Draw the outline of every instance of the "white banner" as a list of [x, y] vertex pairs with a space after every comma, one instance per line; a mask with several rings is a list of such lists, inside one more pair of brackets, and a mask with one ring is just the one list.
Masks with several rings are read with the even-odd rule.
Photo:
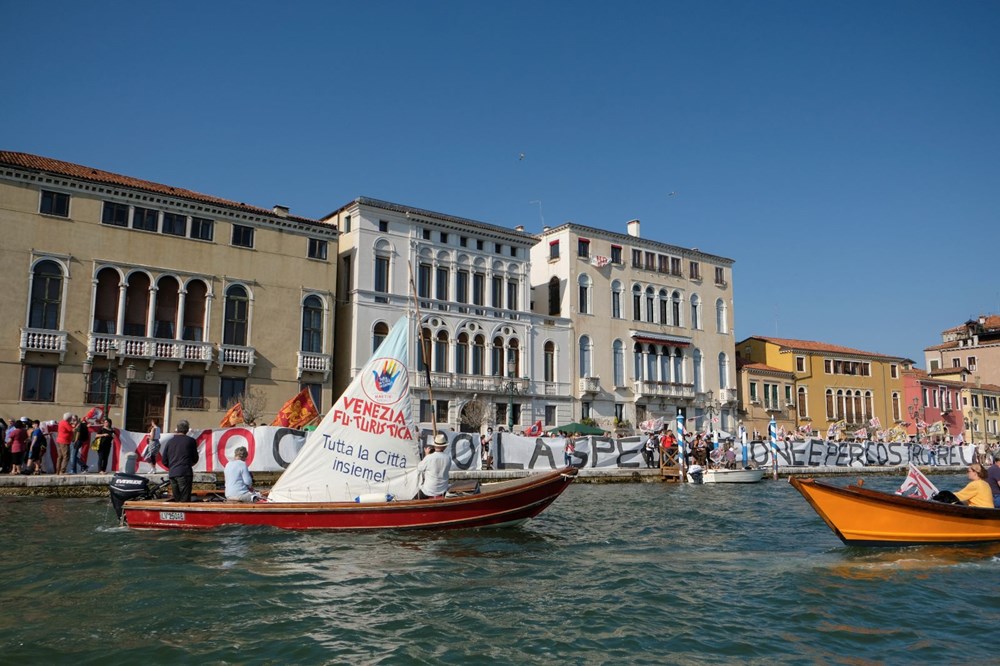
[[[974, 445], [940, 446], [879, 442], [839, 443], [810, 437], [804, 441], [777, 442], [778, 467], [906, 466], [911, 463], [923, 466], [951, 466], [968, 465], [975, 461], [976, 449]], [[273, 426], [239, 427], [189, 432], [198, 441], [200, 461], [195, 467], [196, 471], [221, 472], [237, 447], [246, 446], [249, 453], [247, 462], [252, 472], [281, 472], [295, 458], [305, 441], [306, 432]], [[532, 438], [497, 432], [489, 443], [494, 462], [493, 469], [545, 471], [565, 467], [565, 438]], [[641, 452], [643, 437], [620, 438], [586, 437], [577, 439], [571, 463], [581, 468], [636, 469], [646, 467]], [[453, 471], [482, 470], [480, 436], [476, 433], [462, 433], [443, 431], [449, 438]], [[138, 471], [147, 472], [148, 434], [117, 430], [110, 464], [111, 471], [123, 471], [128, 453], [137, 453], [141, 461]], [[757, 441], [747, 443], [749, 460], [761, 467], [771, 467], [771, 448], [768, 443]], [[44, 471], [52, 473], [56, 458], [55, 447], [50, 444], [45, 457]], [[90, 470], [97, 470], [98, 453], [91, 446], [87, 459]], [[431, 431], [425, 430], [420, 433], [421, 443], [426, 444], [432, 440]], [[742, 460], [742, 447], [738, 442], [735, 446], [737, 463]], [[167, 471], [158, 461], [157, 471]], [[169, 433], [160, 440], [165, 444], [169, 439]]]

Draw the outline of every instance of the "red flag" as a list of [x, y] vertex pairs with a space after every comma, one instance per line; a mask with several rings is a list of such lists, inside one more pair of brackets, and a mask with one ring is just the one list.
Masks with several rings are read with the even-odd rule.
[[99, 407], [95, 406], [88, 411], [84, 417], [85, 421], [91, 424], [97, 423], [103, 419], [103, 410]]
[[271, 425], [299, 429], [309, 424], [319, 415], [318, 410], [311, 396], [309, 388], [304, 388], [286, 403], [278, 413]]
[[536, 423], [524, 431], [524, 436], [531, 437], [537, 437], [543, 434], [543, 430], [542, 421], [538, 420]]
[[[909, 494], [924, 499], [928, 499], [939, 491], [917, 467], [910, 463], [908, 475], [900, 487], [896, 492], [897, 495], [905, 495]], [[906, 492], [912, 489], [912, 493]]]
[[221, 428], [232, 427], [244, 423], [245, 419], [241, 402], [236, 402], [227, 412], [220, 423], [219, 427]]

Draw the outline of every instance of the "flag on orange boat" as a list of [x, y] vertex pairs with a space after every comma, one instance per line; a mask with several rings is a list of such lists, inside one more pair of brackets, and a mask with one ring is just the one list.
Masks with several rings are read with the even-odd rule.
[[227, 412], [220, 423], [219, 427], [222, 428], [232, 427], [244, 423], [245, 419], [241, 402], [236, 402]]
[[307, 386], [286, 403], [278, 413], [271, 425], [300, 429], [312, 422], [319, 414], [308, 387]]
[[542, 421], [538, 420], [535, 424], [528, 428], [524, 432], [524, 436], [529, 437], [537, 437], [542, 435], [543, 431]]
[[896, 492], [897, 495], [909, 495], [925, 499], [929, 499], [939, 491], [936, 487], [914, 464], [910, 463], [908, 475], [900, 487]]

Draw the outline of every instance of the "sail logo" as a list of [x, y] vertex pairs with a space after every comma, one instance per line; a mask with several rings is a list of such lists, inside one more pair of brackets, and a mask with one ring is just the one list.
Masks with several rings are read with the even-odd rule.
[[371, 362], [362, 377], [362, 387], [368, 399], [379, 404], [391, 404], [397, 402], [406, 392], [408, 388], [408, 375], [404, 365], [396, 359], [390, 358], [381, 358]]

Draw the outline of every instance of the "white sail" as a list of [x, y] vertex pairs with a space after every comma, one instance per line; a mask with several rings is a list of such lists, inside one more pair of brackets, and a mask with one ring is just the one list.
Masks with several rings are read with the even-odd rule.
[[413, 422], [409, 386], [408, 342], [409, 324], [407, 316], [398, 321], [365, 366], [327, 413], [316, 430], [310, 433], [304, 446], [273, 487], [267, 499], [272, 502], [322, 502], [353, 501], [360, 496], [370, 497], [373, 493], [384, 494], [400, 499], [411, 499], [416, 495], [418, 484], [416, 469], [419, 449]]

